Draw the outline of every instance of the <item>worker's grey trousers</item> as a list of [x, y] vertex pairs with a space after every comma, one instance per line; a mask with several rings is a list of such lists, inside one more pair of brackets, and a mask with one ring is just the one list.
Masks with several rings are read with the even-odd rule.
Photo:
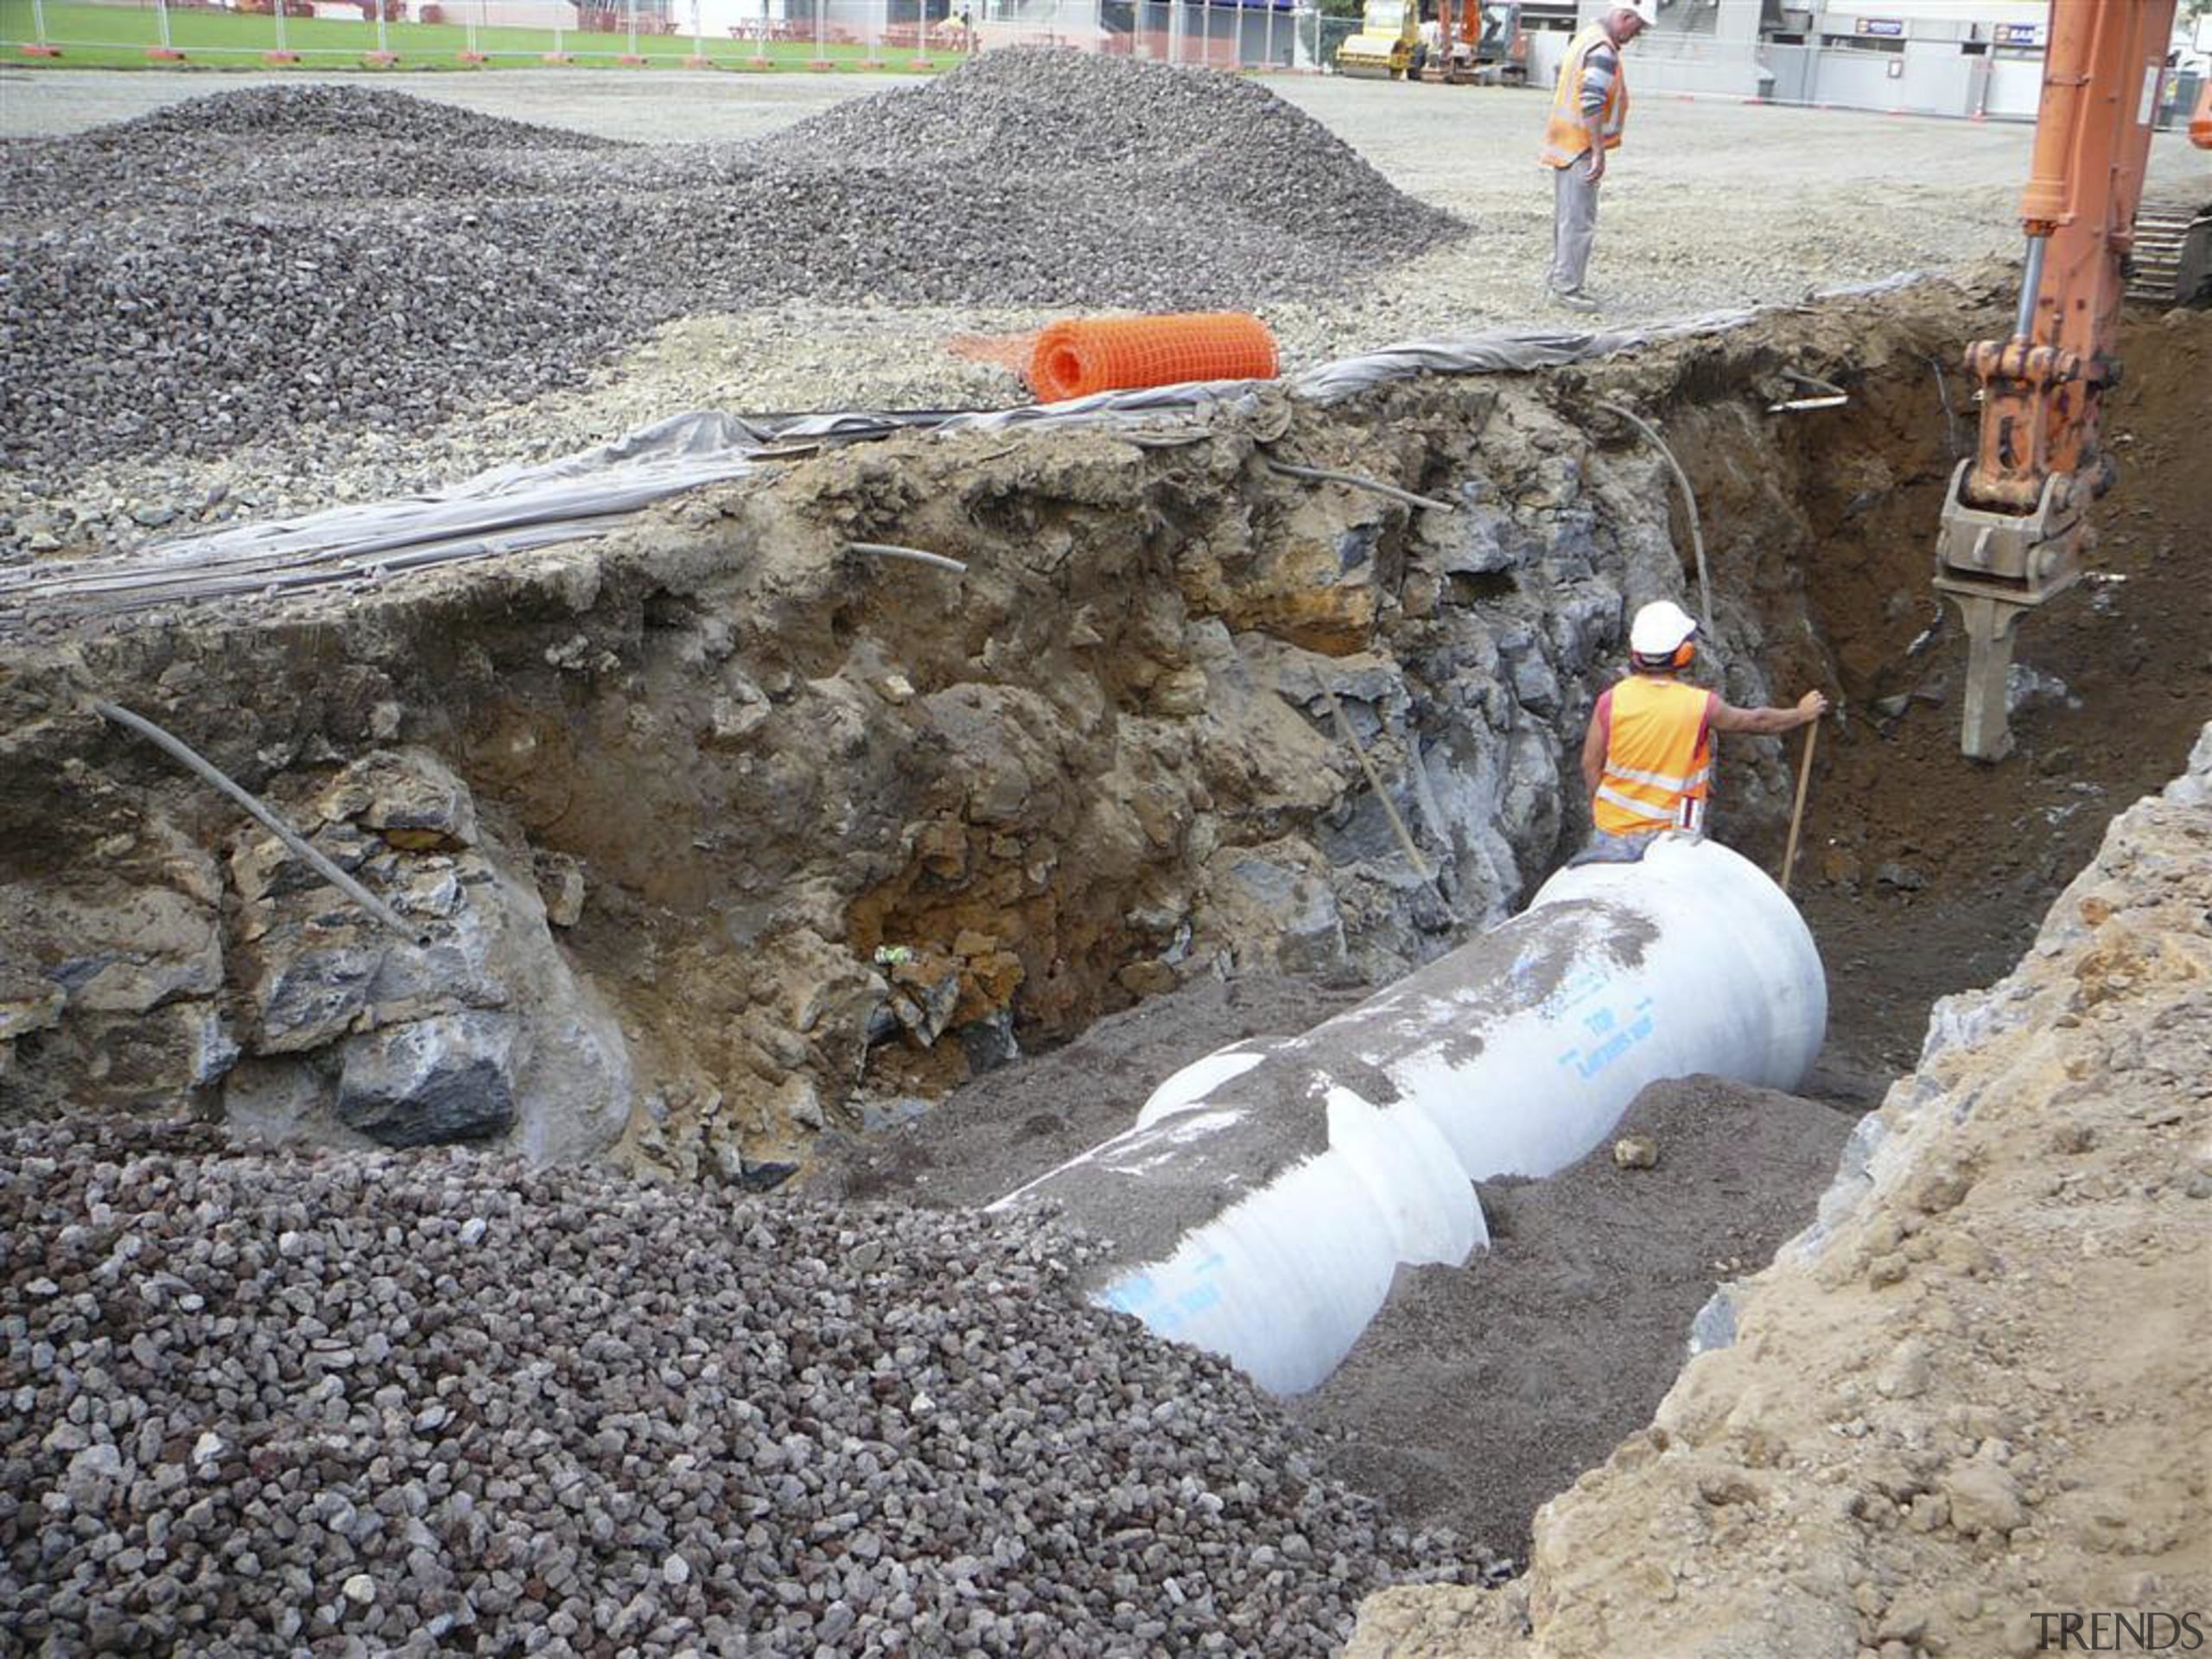
[[1587, 177], [1591, 157], [1586, 154], [1567, 166], [1553, 168], [1555, 189], [1554, 253], [1546, 283], [1553, 293], [1579, 294], [1583, 287], [1593, 245], [1597, 218], [1599, 184]]

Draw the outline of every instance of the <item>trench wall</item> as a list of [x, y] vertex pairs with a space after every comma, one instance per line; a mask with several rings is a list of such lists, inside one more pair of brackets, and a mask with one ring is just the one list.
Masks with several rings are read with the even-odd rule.
[[[1510, 912], [1586, 830], [1575, 755], [1593, 695], [1619, 672], [1625, 613], [1662, 594], [1695, 603], [1686, 513], [1650, 448], [1600, 405], [1624, 398], [1660, 421], [1703, 494], [1718, 622], [1708, 677], [1739, 702], [1835, 679], [1837, 657], [1804, 576], [1842, 467], [1878, 495], [1904, 467], [1943, 470], [1925, 410], [1926, 354], [1966, 335], [1967, 300], [1950, 296], [1913, 313], [1865, 300], [1548, 376], [1409, 381], [1323, 408], [1271, 394], [1144, 432], [913, 436], [820, 454], [765, 480], [699, 492], [613, 538], [338, 596], [244, 603], [48, 630], [0, 674], [0, 1103], [9, 1116], [192, 1106], [263, 1134], [397, 1141], [504, 1138], [549, 1156], [607, 1149], [683, 1176], [728, 1175], [799, 1154], [816, 1132], [885, 1122], [992, 1064], [1201, 974], [1287, 970], [1388, 979]], [[90, 710], [95, 695], [132, 708], [192, 742], [422, 923], [428, 948], [389, 937], [352, 912], [212, 791]], [[1757, 850], [1772, 844], [1790, 781], [1774, 743], [1728, 754], [1719, 833]], [[1848, 379], [1862, 404], [1824, 439], [1768, 412], [1787, 368]], [[1454, 502], [1448, 514], [1272, 472], [1270, 458], [1351, 470]], [[846, 550], [852, 539], [906, 543], [967, 560], [965, 576]], [[1385, 795], [1421, 851], [1424, 880], [1388, 820]]]

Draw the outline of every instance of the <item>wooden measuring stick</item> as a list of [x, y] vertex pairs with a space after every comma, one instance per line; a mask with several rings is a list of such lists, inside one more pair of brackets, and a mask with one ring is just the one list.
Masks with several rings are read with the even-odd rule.
[[1819, 723], [1816, 720], [1808, 725], [1806, 742], [1799, 772], [1796, 798], [1789, 833], [1780, 885], [1785, 894], [1789, 892], [1799, 838], [1799, 834], [1808, 789], [1809, 777]]

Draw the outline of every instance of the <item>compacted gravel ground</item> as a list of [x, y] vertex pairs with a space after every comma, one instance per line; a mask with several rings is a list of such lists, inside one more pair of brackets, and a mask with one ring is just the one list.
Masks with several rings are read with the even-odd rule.
[[[0, 72], [1, 322], [10, 402], [0, 425], [0, 559], [128, 545], [212, 524], [431, 488], [493, 465], [563, 453], [690, 407], [753, 410], [1007, 404], [1028, 395], [999, 351], [956, 353], [961, 335], [1017, 336], [1053, 316], [1114, 304], [1237, 304], [1264, 315], [1292, 368], [1404, 338], [1511, 323], [1582, 327], [1536, 301], [1550, 203], [1532, 156], [1543, 102], [1535, 92], [1281, 77], [1249, 84], [1118, 62], [1084, 73], [1026, 54], [921, 87], [870, 79], [529, 71], [347, 79], [222, 74]], [[1798, 298], [1808, 289], [1921, 269], [1955, 270], [2012, 251], [2027, 129], [1647, 98], [1609, 182], [1594, 279], [1609, 296], [1608, 324]], [[2169, 134], [2153, 149], [2153, 182], [2201, 175], [2201, 159]], [[164, 126], [132, 128], [134, 118], [210, 96], [265, 115], [212, 118], [204, 103]], [[932, 253], [972, 220], [993, 228], [965, 260]], [[630, 145], [602, 148], [469, 118], [495, 118]], [[1105, 137], [1126, 147], [1128, 166], [1101, 159]], [[1466, 227], [1440, 240], [1439, 211]]]
[[239, 1155], [213, 1129], [82, 1125], [0, 1131], [0, 1624], [29, 1652], [639, 1653], [1325, 1656], [1347, 1638], [1359, 1597], [1396, 1579], [1463, 1579], [1478, 1569], [1447, 1535], [1409, 1536], [1310, 1465], [1305, 1437], [1234, 1368], [1081, 1302], [1068, 1281], [1080, 1248], [1023, 1223], [645, 1187], [594, 1170], [530, 1170], [467, 1155]]

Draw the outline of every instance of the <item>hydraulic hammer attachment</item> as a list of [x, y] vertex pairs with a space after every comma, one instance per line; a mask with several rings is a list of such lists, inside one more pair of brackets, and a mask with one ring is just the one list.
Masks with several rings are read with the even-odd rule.
[[2023, 615], [2075, 583], [2082, 574], [2080, 554], [2092, 532], [2082, 520], [2082, 505], [2086, 495], [2067, 474], [2050, 475], [2033, 513], [1989, 511], [1968, 505], [1962, 495], [1973, 462], [1962, 461], [1955, 472], [1942, 512], [1934, 586], [1959, 607], [1968, 644], [1961, 749], [1969, 759], [2002, 760], [2013, 747], [2008, 723], [2008, 680], [2017, 625]]
[[2120, 381], [2116, 350], [2121, 299], [2175, 0], [2053, 0], [2031, 175], [2020, 201], [2027, 253], [2018, 311], [2008, 339], [1975, 344], [1966, 359], [1982, 397], [1977, 454], [1957, 469], [1943, 510], [1936, 556], [1936, 588], [1958, 602], [1970, 645], [1961, 747], [1969, 758], [1996, 761], [2011, 751], [2006, 693], [2015, 632], [2022, 615], [2075, 583], [2091, 541], [2084, 512], [2113, 474], [2099, 432], [2103, 395]]

